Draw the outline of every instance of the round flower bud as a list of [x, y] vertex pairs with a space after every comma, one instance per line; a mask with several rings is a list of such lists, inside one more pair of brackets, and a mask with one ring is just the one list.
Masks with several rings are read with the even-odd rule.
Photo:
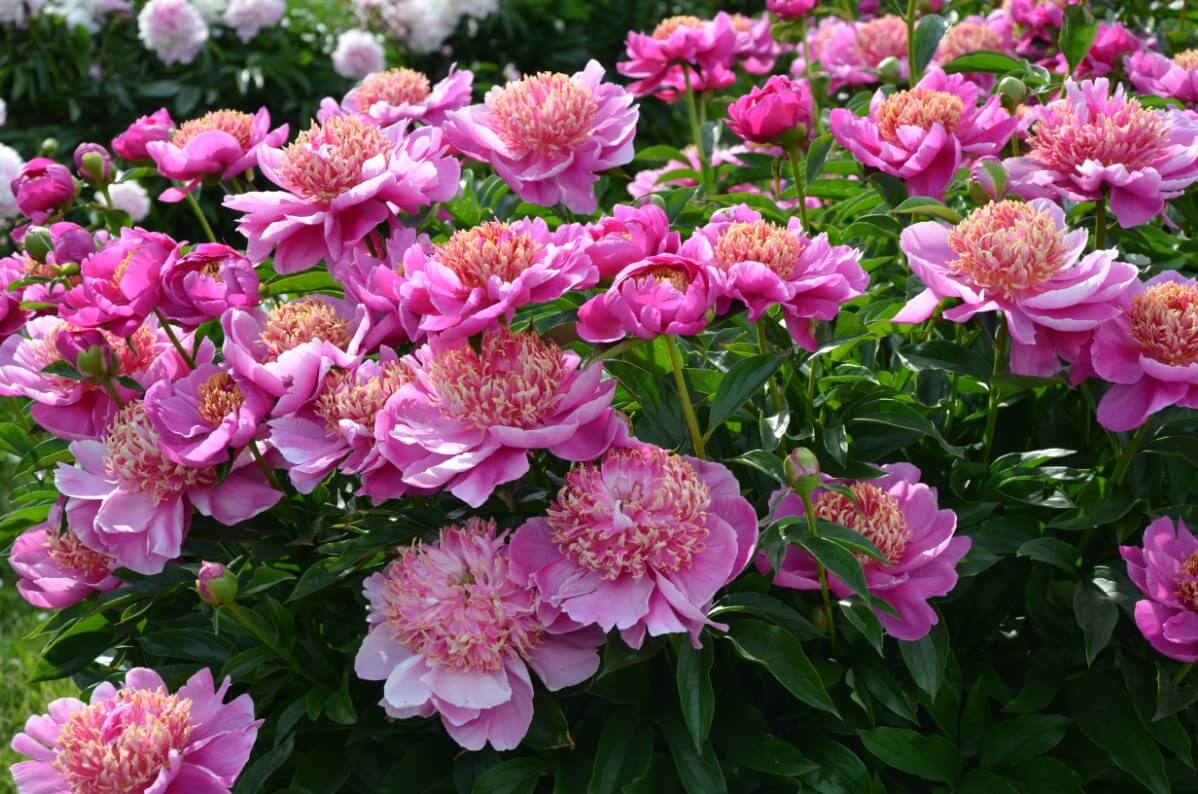
[[1026, 97], [1028, 92], [1027, 87], [1022, 80], [1013, 76], [1006, 76], [1000, 80], [997, 86], [997, 92], [1002, 98], [1002, 106], [1010, 112], [1014, 112]]
[[221, 606], [235, 603], [239, 590], [238, 578], [222, 564], [213, 562], [204, 561], [201, 566], [196, 583], [197, 592], [204, 601], [215, 606]]
[[86, 142], [80, 144], [75, 150], [73, 158], [78, 176], [82, 179], [93, 184], [100, 184], [108, 182], [112, 174], [112, 160], [111, 156], [105, 147], [98, 143]]
[[784, 472], [788, 483], [793, 490], [800, 494], [809, 494], [821, 485], [819, 462], [813, 452], [806, 448], [798, 448], [789, 455], [784, 464]]
[[882, 60], [877, 67], [877, 72], [880, 80], [886, 83], [896, 83], [903, 79], [903, 71], [901, 62], [893, 56], [889, 56]]
[[39, 262], [44, 262], [47, 256], [53, 249], [53, 242], [49, 229], [39, 226], [34, 226], [27, 229], [23, 242], [24, 248], [29, 257]]

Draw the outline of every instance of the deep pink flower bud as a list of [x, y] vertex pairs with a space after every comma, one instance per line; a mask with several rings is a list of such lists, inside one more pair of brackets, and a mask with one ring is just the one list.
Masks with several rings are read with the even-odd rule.
[[51, 225], [49, 229], [55, 263], [60, 266], [67, 263], [80, 262], [96, 250], [94, 238], [90, 232], [77, 224], [63, 221]]
[[817, 0], [767, 0], [766, 7], [775, 17], [785, 20], [792, 20], [801, 18], [811, 12], [817, 4]]
[[69, 169], [47, 158], [39, 157], [27, 162], [10, 185], [20, 211], [32, 219], [36, 223], [42, 223], [55, 210], [70, 203], [76, 195], [76, 185]]
[[71, 330], [65, 328], [53, 337], [55, 346], [63, 361], [71, 365], [90, 382], [101, 383], [107, 382], [119, 369], [119, 357], [101, 332], [95, 329]]
[[226, 605], [235, 601], [239, 590], [237, 577], [229, 571], [222, 563], [203, 561], [197, 578], [196, 585], [197, 592], [204, 601], [216, 606]]
[[167, 318], [189, 328], [219, 317], [229, 308], [248, 309], [259, 304], [259, 279], [250, 261], [239, 251], [223, 244], [207, 243], [196, 246], [185, 254], [180, 247], [175, 249], [165, 263], [161, 275], [162, 301], [159, 307]]
[[[740, 97], [728, 108], [729, 126], [732, 131], [747, 142], [766, 143], [776, 143], [802, 125], [809, 130], [812, 126], [814, 110], [811, 92], [806, 82], [777, 75], [770, 78], [763, 86], [755, 87], [747, 94]], [[798, 132], [801, 138], [806, 139], [805, 130]]]
[[789, 455], [784, 464], [784, 472], [791, 489], [800, 494], [809, 494], [821, 485], [820, 469], [818, 459], [808, 448], [798, 448]]
[[76, 148], [73, 156], [76, 172], [80, 178], [90, 183], [108, 182], [112, 174], [112, 157], [106, 148], [101, 144], [92, 142], [83, 142]]
[[112, 150], [125, 161], [149, 160], [146, 144], [152, 141], [168, 141], [176, 127], [167, 110], [163, 108], [150, 115], [140, 117], [112, 141]]

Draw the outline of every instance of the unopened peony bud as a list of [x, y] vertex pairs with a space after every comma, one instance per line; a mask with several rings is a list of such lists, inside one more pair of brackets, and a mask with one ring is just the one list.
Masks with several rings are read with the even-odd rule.
[[784, 464], [784, 471], [789, 486], [796, 492], [800, 494], [809, 494], [822, 484], [818, 459], [808, 448], [798, 448], [789, 455]]
[[92, 184], [103, 184], [108, 182], [112, 174], [112, 158], [106, 148], [97, 143], [87, 142], [81, 144], [75, 149], [74, 158], [76, 172], [80, 178]]
[[1028, 92], [1026, 85], [1018, 78], [1011, 76], [1006, 76], [997, 84], [997, 91], [1001, 98], [1001, 103], [1006, 110], [1013, 113], [1026, 97]]
[[10, 185], [19, 209], [36, 223], [42, 223], [56, 210], [69, 204], [75, 199], [77, 190], [75, 181], [68, 168], [47, 158], [39, 157], [27, 162]]
[[215, 606], [221, 606], [235, 603], [239, 590], [238, 578], [222, 564], [213, 562], [203, 561], [196, 583], [197, 592], [204, 601]]
[[903, 71], [901, 62], [893, 56], [889, 56], [881, 61], [878, 65], [876, 70], [880, 79], [886, 83], [896, 83], [903, 79]]
[[24, 248], [29, 257], [39, 262], [44, 262], [47, 256], [53, 249], [53, 241], [49, 229], [39, 226], [27, 229], [23, 242]]
[[98, 330], [64, 330], [55, 336], [55, 347], [62, 360], [72, 365], [89, 383], [106, 383], [115, 375], [119, 368], [119, 358], [105, 337]]

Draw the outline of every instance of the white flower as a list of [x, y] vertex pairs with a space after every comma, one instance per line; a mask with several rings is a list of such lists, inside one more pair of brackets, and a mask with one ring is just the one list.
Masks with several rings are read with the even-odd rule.
[[[137, 181], [125, 181], [109, 185], [109, 192], [113, 208], [123, 210], [128, 213], [135, 224], [144, 220], [149, 213], [151, 204], [147, 191]], [[102, 206], [106, 203], [101, 194], [97, 194], [94, 201]]]
[[228, 0], [193, 0], [193, 5], [207, 24], [211, 24], [220, 21], [226, 10], [229, 4]]
[[380, 71], [385, 68], [385, 54], [382, 46], [374, 35], [362, 29], [354, 29], [340, 33], [332, 58], [334, 67], [338, 74], [348, 78], [360, 79], [373, 72]]
[[10, 186], [11, 182], [17, 175], [25, 163], [19, 153], [7, 145], [0, 144], [0, 218], [6, 219], [15, 217], [20, 214]]
[[82, 27], [92, 33], [99, 31], [106, 16], [111, 13], [128, 13], [131, 9], [128, 0], [59, 0], [46, 7], [46, 11], [62, 17], [70, 28]]
[[28, 17], [35, 15], [39, 12], [43, 4], [43, 0], [0, 0], [0, 25], [10, 25], [23, 28]]
[[235, 30], [242, 41], [250, 41], [261, 29], [274, 26], [281, 20], [286, 10], [286, 3], [282, 0], [231, 0], [223, 18], [224, 23]]
[[190, 63], [200, 51], [208, 37], [208, 27], [199, 13], [187, 0], [149, 0], [138, 16], [139, 36], [147, 48], [153, 50], [165, 64]]
[[0, 99], [0, 126], [6, 125], [7, 120], [7, 109], [6, 102], [2, 99]]

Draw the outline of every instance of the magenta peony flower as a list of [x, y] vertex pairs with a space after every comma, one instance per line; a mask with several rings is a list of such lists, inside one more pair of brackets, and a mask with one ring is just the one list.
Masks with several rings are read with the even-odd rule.
[[76, 196], [76, 183], [68, 168], [45, 157], [37, 157], [27, 162], [12, 181], [10, 187], [20, 211], [36, 224], [41, 224], [57, 210], [70, 204]]
[[443, 128], [450, 144], [470, 158], [490, 164], [521, 198], [537, 205], [550, 206], [560, 202], [575, 212], [593, 213], [597, 205], [594, 188], [599, 172], [631, 162], [634, 153], [633, 144], [639, 112], [631, 94], [616, 84], [603, 82], [604, 69], [592, 59], [582, 71], [572, 75], [543, 72], [490, 90], [483, 103], [448, 113]]
[[1096, 251], [1082, 257], [1089, 238], [1085, 230], [1068, 231], [1063, 210], [1044, 198], [1029, 203], [1005, 201], [983, 205], [954, 228], [934, 221], [917, 223], [902, 231], [901, 247], [912, 270], [928, 286], [894, 317], [894, 323], [919, 323], [930, 318], [940, 300], [956, 298], [962, 302], [944, 313], [945, 320], [966, 322], [979, 312], [998, 311], [1004, 315], [1012, 339], [1011, 369], [1015, 374], [1048, 377], [1060, 370], [1060, 358], [1074, 360], [1094, 329], [1121, 314], [1118, 299], [1137, 276], [1136, 267], [1116, 260], [1116, 250]]
[[169, 188], [159, 197], [166, 202], [179, 202], [207, 176], [222, 181], [233, 178], [256, 166], [260, 147], [278, 147], [287, 140], [289, 126], [285, 124], [271, 130], [269, 113], [265, 107], [253, 115], [233, 110], [217, 110], [183, 123], [168, 140], [147, 142], [146, 151], [163, 177], [185, 183], [183, 188]]
[[[888, 58], [895, 58], [900, 64], [899, 77], [905, 77], [907, 72], [907, 33], [905, 20], [895, 15], [888, 15], [867, 21], [851, 23], [834, 16], [827, 17], [808, 35], [808, 46], [812, 59], [822, 66], [829, 79], [829, 92], [833, 94], [845, 87], [874, 84], [878, 82], [877, 68]], [[800, 57], [792, 66], [792, 74], [805, 74], [805, 64]]]
[[620, 272], [606, 292], [592, 298], [579, 308], [577, 330], [582, 339], [595, 343], [615, 342], [630, 334], [648, 340], [665, 333], [683, 336], [697, 334], [707, 326], [708, 312], [714, 308], [717, 295], [709, 269], [688, 258], [674, 254], [657, 254], [630, 265]]
[[847, 246], [831, 246], [825, 233], [811, 240], [803, 231], [798, 218], [792, 217], [786, 229], [763, 220], [761, 214], [745, 205], [737, 205], [718, 212], [681, 247], [680, 254], [707, 266], [712, 270], [719, 298], [718, 309], [723, 314], [733, 301], [739, 301], [748, 307], [750, 322], [756, 322], [771, 306], [780, 305], [792, 337], [803, 349], [816, 350], [812, 320], [831, 320], [838, 314], [840, 305], [862, 294], [868, 283], [868, 277], [860, 265], [861, 252]]
[[564, 460], [590, 460], [624, 437], [625, 425], [611, 407], [615, 381], [601, 382], [602, 368], [598, 363], [580, 369], [580, 357], [530, 334], [519, 334], [502, 327], [484, 334], [478, 352], [461, 339], [446, 345], [425, 346], [403, 360], [415, 373], [415, 381], [400, 388], [381, 413], [376, 426], [384, 456], [403, 472], [403, 482], [418, 488], [447, 490], [471, 506], [480, 507], [498, 485], [518, 479], [529, 470], [528, 454], [540, 448]]
[[263, 146], [258, 153], [259, 169], [282, 191], [255, 192], [226, 196], [224, 206], [246, 213], [237, 223], [249, 242], [248, 256], [257, 263], [274, 253], [274, 270], [285, 275], [309, 268], [323, 258], [333, 263], [395, 212], [413, 212], [433, 202], [447, 200], [457, 193], [460, 163], [448, 154], [440, 130], [428, 126], [408, 133], [401, 123], [384, 130], [355, 116], [340, 116], [312, 126], [284, 149]]
[[167, 235], [136, 228], [121, 228], [121, 236], [81, 262], [82, 282], [65, 295], [61, 308], [62, 318], [78, 328], [101, 328], [121, 337], [131, 337], [155, 309], [160, 295], [159, 276], [163, 265], [178, 245]]
[[829, 125], [838, 142], [866, 165], [906, 181], [909, 194], [942, 198], [963, 158], [998, 154], [1015, 130], [1018, 121], [1002, 108], [999, 96], [990, 96], [979, 108], [978, 103], [979, 87], [961, 75], [948, 75], [934, 68], [913, 89], [899, 91], [889, 96], [879, 90], [873, 97], [869, 117], [857, 117], [851, 110], [840, 108], [831, 111]]
[[597, 671], [600, 662], [596, 649], [604, 640], [599, 632], [571, 626], [548, 626], [539, 619], [537, 592], [512, 574], [509, 548], [493, 522], [471, 517], [465, 525], [443, 527], [436, 542], [403, 548], [386, 569], [367, 578], [363, 592], [370, 603], [369, 632], [355, 660], [355, 673], [364, 680], [385, 681], [381, 703], [392, 718], [439, 715], [447, 732], [461, 747], [476, 751], [488, 744], [499, 751], [515, 749], [527, 733], [533, 717], [533, 691], [529, 667], [552, 692], [583, 682]]
[[415, 245], [429, 247], [428, 237], [400, 224], [393, 224], [391, 234], [385, 241], [375, 237], [374, 246], [382, 252], [378, 257], [360, 242], [345, 256], [333, 265], [330, 272], [343, 286], [347, 300], [361, 307], [365, 312], [370, 326], [359, 348], [366, 354], [373, 351], [383, 344], [397, 345], [410, 341], [407, 329], [417, 327], [418, 319], [407, 314], [401, 299], [400, 290], [404, 283], [403, 260], [407, 250]]
[[[806, 81], [791, 79], [778, 74], [769, 78], [763, 86], [754, 86], [749, 93], [741, 96], [728, 107], [729, 128], [746, 142], [768, 144], [777, 143], [792, 132], [803, 140], [807, 140], [807, 134], [813, 126], [814, 106], [812, 96]], [[795, 130], [801, 125], [805, 128], [802, 132]]]
[[706, 613], [716, 592], [740, 573], [752, 557], [757, 539], [757, 517], [732, 474], [722, 465], [672, 453], [648, 444], [608, 451], [601, 461], [579, 465], [570, 472], [545, 517], [529, 519], [517, 531], [511, 541], [512, 571], [518, 579], [536, 587], [542, 596], [542, 617], [561, 616], [581, 625], [594, 625], [606, 632], [616, 628], [631, 647], [640, 648], [646, 636], [688, 632], [695, 648], [705, 625], [727, 628], [711, 622]]
[[1169, 658], [1188, 663], [1198, 661], [1198, 541], [1180, 518], [1175, 521], [1163, 515], [1150, 523], [1144, 532], [1143, 547], [1119, 546], [1120, 553], [1127, 563], [1128, 576], [1146, 598], [1136, 601], [1134, 612], [1136, 625], [1154, 649]]
[[114, 560], [85, 546], [71, 530], [59, 528], [61, 523], [61, 507], [55, 506], [46, 522], [22, 533], [14, 542], [8, 562], [18, 576], [17, 589], [24, 600], [36, 607], [44, 609], [60, 609], [83, 601], [94, 593], [102, 593], [113, 589], [122, 583], [111, 574], [115, 567]]
[[454, 65], [446, 78], [433, 85], [425, 74], [409, 68], [397, 68], [370, 74], [346, 94], [339, 106], [332, 98], [323, 99], [317, 119], [322, 122], [334, 116], [345, 114], [357, 114], [381, 126], [386, 126], [406, 119], [434, 126], [442, 125], [449, 112], [469, 105], [472, 97], [473, 73], [468, 70], [458, 70]]
[[738, 14], [730, 14], [730, 23], [735, 35], [734, 57], [737, 63], [750, 75], [765, 75], [772, 71], [776, 61], [782, 53], [782, 47], [772, 36], [771, 21], [767, 13], [756, 18]]
[[[53, 249], [53, 260], [55, 265], [61, 265], [73, 262], [81, 262], [96, 250], [96, 239], [89, 230], [70, 222], [60, 222], [52, 224], [49, 228]], [[106, 232], [100, 232], [96, 235], [106, 239]]]
[[[874, 611], [887, 632], [898, 639], [912, 641], [924, 637], [939, 620], [927, 599], [949, 593], [957, 583], [956, 565], [971, 547], [971, 538], [955, 536], [957, 517], [951, 510], [939, 509], [936, 489], [920, 482], [920, 470], [907, 462], [881, 466], [888, 474], [876, 480], [837, 484], [849, 487], [855, 499], [836, 491], [817, 489], [811, 496], [816, 517], [854, 530], [873, 542], [887, 559], [885, 563], [865, 556], [861, 561], [870, 596], [889, 604], [898, 614], [897, 618], [881, 610]], [[820, 590], [816, 560], [807, 552], [792, 546], [772, 581], [777, 586], [803, 590]], [[789, 492], [778, 502], [772, 519], [806, 514], [799, 495]], [[847, 597], [853, 592], [843, 581], [828, 572], [829, 589], [838, 597]], [[763, 574], [770, 566], [762, 557], [757, 562]]]
[[[1079, 64], [1074, 74], [1079, 78], [1104, 76], [1124, 65], [1126, 56], [1145, 49], [1145, 42], [1121, 24], [1117, 22], [1111, 23], [1099, 22], [1097, 29], [1097, 34], [1094, 42], [1087, 54]], [[1058, 56], [1058, 71], [1064, 74], [1067, 70], [1067, 63], [1062, 56]]]
[[194, 468], [175, 464], [160, 449], [161, 440], [141, 402], [131, 402], [114, 416], [102, 441], [80, 440], [70, 445], [76, 464], [59, 464], [54, 480], [58, 491], [68, 498], [66, 509], [68, 525], [86, 546], [113, 557], [120, 566], [145, 574], [156, 574], [180, 554], [193, 508], [229, 526], [265, 511], [278, 502], [281, 494], [267, 483], [260, 469], [245, 454], [235, 463], [232, 471], [221, 481], [215, 467]]
[[1057, 37], [1056, 31], [1063, 25], [1064, 9], [1067, 5], [1079, 4], [1080, 0], [1011, 0], [1006, 6], [1007, 12], [1023, 34], [1020, 51], [1026, 51], [1037, 39], [1046, 42], [1055, 42]]
[[208, 668], [195, 673], [177, 692], [171, 695], [161, 677], [150, 669], [138, 667], [127, 671], [122, 689], [104, 681], [94, 689], [88, 704], [74, 698], [61, 698], [49, 704], [48, 714], [31, 717], [12, 743], [14, 751], [33, 759], [12, 765], [11, 770], [18, 794], [52, 794], [56, 792], [120, 792], [124, 794], [227, 794], [248, 760], [262, 722], [254, 720], [252, 698], [244, 694], [225, 704], [224, 700], [230, 683], [227, 677], [218, 689]]
[[154, 141], [168, 141], [176, 127], [167, 110], [162, 108], [150, 115], [140, 117], [122, 133], [112, 140], [112, 149], [119, 156], [129, 162], [148, 160], [147, 144]]
[[31, 312], [21, 309], [20, 305], [24, 299], [24, 290], [9, 289], [11, 285], [26, 278], [29, 274], [28, 269], [31, 264], [36, 267], [36, 263], [23, 254], [17, 254], [0, 258], [0, 339], [6, 338], [20, 331], [31, 316]]
[[203, 48], [209, 37], [208, 27], [203, 18], [188, 0], [148, 0], [137, 17], [139, 37], [147, 49], [155, 52], [165, 65], [178, 63], [190, 64]]
[[1171, 57], [1147, 50], [1141, 50], [1130, 55], [1125, 62], [1129, 79], [1139, 92], [1179, 100], [1191, 108], [1198, 104], [1198, 49], [1191, 49], [1176, 54]]
[[[404, 258], [404, 281], [400, 289], [402, 312], [418, 320], [419, 332], [447, 340], [472, 336], [502, 322], [511, 322], [517, 309], [525, 305], [550, 302], [575, 289], [587, 289], [598, 283], [598, 271], [586, 252], [591, 238], [583, 225], [566, 224], [551, 232], [543, 219], [524, 219], [509, 223], [487, 221], [474, 228], [456, 231], [444, 244], [409, 247]], [[409, 336], [417, 338], [417, 328], [408, 328]]]
[[680, 233], [671, 231], [668, 217], [662, 208], [652, 203], [646, 203], [639, 207], [619, 204], [612, 207], [612, 215], [603, 217], [588, 226], [592, 241], [586, 251], [598, 270], [600, 278], [611, 278], [628, 266], [654, 255], [676, 253], [681, 244]]
[[626, 43], [628, 60], [619, 62], [616, 67], [621, 74], [636, 80], [628, 89], [637, 97], [652, 95], [671, 102], [681, 98], [688, 84], [694, 92], [723, 89], [736, 81], [731, 67], [736, 60], [737, 38], [730, 15], [720, 11], [713, 20], [705, 21], [693, 16], [672, 16], [661, 21], [651, 35], [630, 31]]
[[1163, 212], [1165, 201], [1179, 196], [1198, 179], [1198, 125], [1179, 110], [1144, 109], [1136, 99], [1126, 96], [1122, 84], [1112, 93], [1106, 77], [1078, 82], [1066, 80], [1064, 97], [1040, 109], [1028, 140], [1028, 155], [1005, 160], [1013, 192], [1027, 198], [1042, 197], [1080, 201], [1094, 201], [1109, 197], [1111, 209], [1122, 228], [1131, 228], [1145, 223]]
[[768, 11], [780, 19], [787, 20], [798, 19], [807, 15], [818, 5], [818, 0], [765, 0]]
[[158, 307], [166, 318], [186, 328], [193, 328], [219, 317], [229, 308], [250, 309], [259, 304], [259, 279], [255, 270], [247, 258], [237, 250], [223, 244], [206, 243], [197, 245], [185, 253], [182, 245], [176, 247], [167, 258], [160, 271], [161, 299]]
[[334, 69], [340, 75], [347, 78], [361, 79], [373, 72], [383, 71], [386, 63], [386, 54], [381, 43], [375, 35], [365, 30], [353, 29], [339, 34], [331, 57]]

